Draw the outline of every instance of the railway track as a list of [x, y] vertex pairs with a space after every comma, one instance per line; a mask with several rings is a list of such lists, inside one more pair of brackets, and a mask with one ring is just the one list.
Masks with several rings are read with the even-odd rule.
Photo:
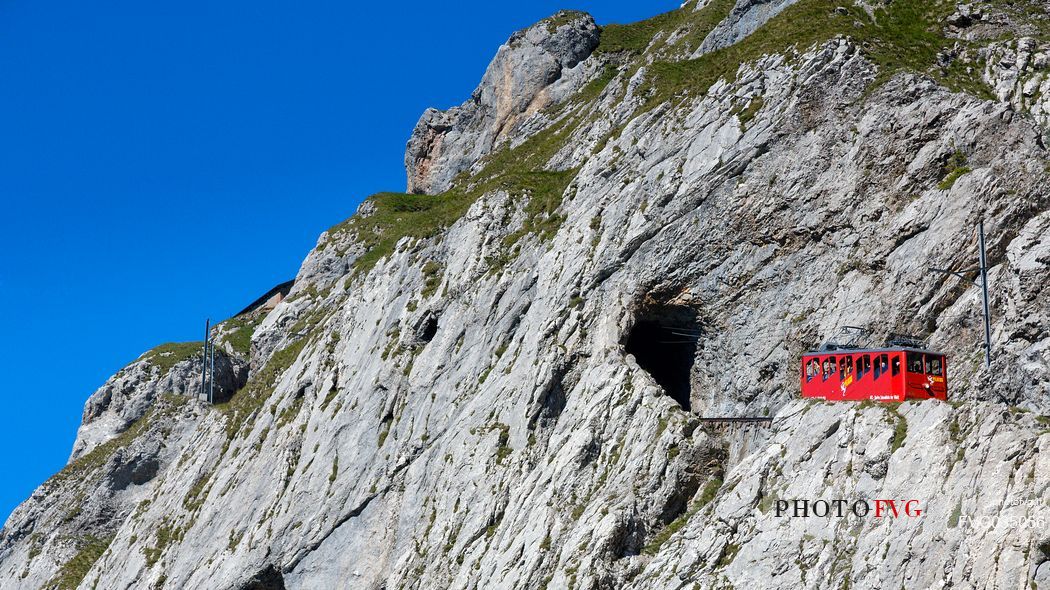
[[711, 424], [715, 425], [726, 424], [757, 424], [767, 426], [772, 424], [772, 417], [702, 417], [698, 420], [704, 424]]

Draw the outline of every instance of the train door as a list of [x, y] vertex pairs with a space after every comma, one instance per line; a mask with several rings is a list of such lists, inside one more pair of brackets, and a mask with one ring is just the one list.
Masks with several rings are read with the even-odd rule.
[[839, 384], [837, 377], [836, 356], [827, 356], [821, 361], [822, 377], [822, 383], [821, 390], [822, 396], [826, 399], [835, 399], [840, 397]]
[[869, 399], [872, 394], [872, 360], [870, 354], [857, 355], [855, 368], [857, 385], [854, 392], [857, 399]]
[[873, 394], [877, 399], [884, 400], [888, 399], [893, 396], [889, 355], [885, 353], [873, 355], [873, 366], [872, 370], [873, 380]]
[[890, 369], [889, 384], [890, 390], [895, 399], [899, 401], [906, 399], [906, 392], [905, 375], [903, 369], [906, 356], [902, 353], [893, 353], [890, 358]]
[[926, 388], [929, 397], [935, 397], [942, 400], [946, 399], [947, 388], [946, 387], [946, 372], [945, 368], [944, 357], [940, 355], [930, 354], [924, 355], [925, 362], [924, 367], [927, 380], [927, 384]]
[[905, 367], [906, 371], [905, 386], [905, 397], [909, 399], [927, 399], [932, 396], [929, 393], [925, 370], [924, 355], [919, 352], [907, 351], [905, 357]]
[[814, 357], [803, 357], [801, 369], [801, 389], [804, 397], [815, 397], [819, 395], [818, 391], [819, 379], [819, 361]]
[[854, 366], [852, 356], [848, 355], [843, 355], [839, 357], [839, 386], [841, 398], [848, 398], [854, 381], [854, 376], [853, 372]]

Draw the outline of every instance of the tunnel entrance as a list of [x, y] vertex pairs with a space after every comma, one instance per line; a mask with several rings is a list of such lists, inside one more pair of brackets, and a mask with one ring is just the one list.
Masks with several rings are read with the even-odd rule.
[[279, 570], [273, 565], [269, 565], [246, 582], [240, 586], [239, 590], [285, 590], [286, 587], [283, 576]]
[[636, 320], [624, 342], [626, 352], [633, 355], [641, 368], [648, 372], [659, 385], [685, 410], [691, 410], [691, 374], [700, 333], [696, 310], [687, 306], [660, 304], [646, 306], [636, 311]]

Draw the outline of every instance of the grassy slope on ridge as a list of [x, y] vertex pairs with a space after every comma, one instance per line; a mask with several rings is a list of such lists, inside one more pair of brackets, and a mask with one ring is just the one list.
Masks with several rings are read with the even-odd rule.
[[[800, 0], [738, 43], [691, 60], [675, 58], [692, 53], [733, 7], [733, 0], [713, 0], [701, 10], [693, 10], [693, 4], [634, 24], [604, 26], [596, 55], [619, 65], [621, 83], [646, 62], [646, 56], [658, 56], [648, 67], [646, 110], [672, 99], [704, 94], [718, 79], [733, 79], [741, 64], [757, 60], [764, 55], [803, 50], [841, 35], [851, 37], [879, 70], [876, 85], [905, 70], [927, 76], [951, 89], [990, 99], [991, 93], [979, 77], [979, 67], [969, 67], [957, 60], [947, 67], [938, 66], [938, 54], [950, 50], [959, 40], [944, 35], [944, 19], [955, 9], [954, 1], [897, 0], [871, 15], [855, 6], [828, 0]], [[574, 100], [552, 107], [551, 119], [559, 121], [515, 148], [505, 148], [485, 158], [481, 172], [461, 175], [451, 190], [437, 195], [378, 194], [369, 198], [376, 210], [367, 216], [355, 216], [329, 230], [334, 234], [351, 231], [367, 252], [355, 261], [355, 271], [366, 272], [393, 250], [398, 241], [405, 237], [425, 239], [434, 236], [458, 220], [479, 196], [500, 188], [515, 197], [526, 198], [524, 225], [509, 242], [510, 247], [526, 234], [536, 234], [542, 239], [551, 237], [562, 221], [557, 212], [563, 194], [575, 176], [575, 171], [548, 171], [545, 164], [568, 140], [574, 130], [594, 115], [589, 107], [618, 71], [611, 64], [606, 73], [578, 93]]]

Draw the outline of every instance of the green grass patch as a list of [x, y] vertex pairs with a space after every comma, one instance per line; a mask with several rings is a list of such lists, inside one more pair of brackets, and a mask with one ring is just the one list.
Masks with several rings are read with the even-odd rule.
[[904, 416], [895, 413], [897, 417], [894, 426], [894, 432], [891, 444], [891, 453], [894, 452], [903, 446], [907, 435], [907, 422]]
[[722, 486], [724, 482], [719, 478], [713, 478], [706, 483], [699, 496], [697, 502], [699, 509], [710, 503], [715, 497]]
[[383, 421], [379, 434], [377, 438], [377, 447], [382, 447], [390, 432], [391, 424], [389, 421]]
[[497, 423], [491, 426], [489, 430], [499, 430], [499, 435], [497, 440], [496, 459], [497, 464], [502, 464], [507, 457], [509, 457], [513, 450], [509, 443], [510, 435], [510, 428], [507, 424]]
[[330, 485], [334, 483], [338, 476], [339, 471], [339, 467], [338, 456], [336, 456], [333, 461], [331, 472], [328, 479]]
[[771, 510], [779, 498], [779, 494], [774, 488], [770, 487], [768, 493], [764, 492], [759, 502], [757, 507], [760, 512], [764, 514]]
[[[523, 226], [503, 240], [505, 249], [509, 249], [526, 235], [537, 234], [542, 242], [552, 237], [564, 222], [564, 217], [557, 213], [567, 189], [579, 170], [547, 170], [546, 164], [568, 141], [571, 134], [582, 123], [584, 115], [571, 115], [532, 136], [517, 147], [499, 150], [483, 158], [481, 171], [471, 177], [465, 173], [456, 178], [452, 189], [437, 195], [423, 195], [396, 193], [379, 193], [368, 198], [374, 210], [366, 215], [356, 215], [329, 230], [331, 236], [349, 231], [367, 251], [354, 262], [354, 273], [367, 273], [377, 262], [393, 253], [397, 243], [405, 238], [426, 239], [437, 235], [457, 221], [478, 198], [487, 193], [504, 190], [514, 199], [523, 201]], [[550, 115], [555, 116], [562, 110], [580, 108], [594, 100], [616, 75], [615, 69], [609, 68], [578, 92], [576, 96], [557, 107]], [[504, 265], [511, 257], [505, 252], [494, 257]]]
[[[527, 198], [525, 209], [526, 216], [522, 229], [516, 232], [509, 242], [514, 243], [527, 233], [539, 233], [543, 239], [549, 238], [561, 225], [563, 218], [554, 212], [561, 204], [562, 194], [570, 181], [575, 177], [576, 170], [564, 171], [531, 170], [509, 165], [508, 170], [502, 171], [470, 190], [454, 189], [438, 195], [417, 195], [394, 193], [381, 193], [368, 198], [376, 209], [368, 216], [356, 216], [331, 231], [352, 231], [367, 251], [354, 261], [354, 271], [360, 273], [367, 272], [380, 260], [393, 253], [397, 242], [406, 237], [425, 239], [435, 236], [458, 220], [475, 200], [485, 193], [494, 190], [504, 190], [514, 196]], [[524, 145], [508, 152], [518, 153]], [[500, 161], [490, 167], [507, 163]]]
[[694, 507], [674, 520], [658, 532], [643, 549], [644, 554], [654, 555], [659, 551], [660, 547], [676, 533], [687, 524], [688, 520], [699, 510], [699, 507]]
[[524, 218], [521, 228], [507, 236], [504, 240], [505, 247], [512, 247], [525, 236], [531, 234], [537, 234], [541, 241], [546, 241], [553, 237], [566, 218], [556, 212], [561, 205], [564, 193], [570, 182], [576, 175], [577, 169], [563, 171], [543, 171], [530, 173], [523, 176], [506, 179], [513, 184], [504, 187], [513, 193], [522, 194], [528, 193], [529, 197], [524, 208]]
[[424, 280], [424, 285], [420, 295], [421, 298], [424, 299], [435, 293], [442, 280], [442, 274], [444, 267], [439, 263], [432, 261], [427, 261], [422, 268], [422, 272]]
[[[943, 32], [943, 20], [954, 8], [954, 3], [943, 1], [899, 0], [876, 10], [873, 19], [862, 8], [826, 0], [801, 0], [780, 13], [750, 35], [733, 45], [691, 60], [653, 63], [650, 69], [652, 76], [650, 83], [654, 93], [649, 100], [649, 108], [681, 94], [703, 94], [719, 79], [733, 80], [741, 64], [755, 61], [765, 55], [782, 54], [791, 49], [803, 50], [841, 35], [850, 37], [861, 46], [866, 57], [880, 67], [874, 89], [898, 72], [909, 71], [929, 76], [950, 89], [966, 91], [981, 97], [992, 97], [990, 89], [980, 79], [977, 67], [968, 73], [965, 66], [943, 69], [937, 65], [937, 53], [952, 47], [959, 40], [946, 37]], [[845, 14], [835, 9], [845, 7]]]
[[352, 231], [358, 241], [367, 251], [353, 263], [356, 272], [367, 272], [380, 260], [393, 252], [397, 242], [406, 237], [419, 238], [429, 238], [446, 228], [461, 217], [477, 196], [459, 191], [450, 191], [439, 195], [420, 195], [396, 193], [379, 193], [368, 198], [375, 210], [367, 216], [356, 215], [342, 224], [333, 228], [330, 232]]
[[695, 2], [690, 2], [681, 8], [664, 13], [639, 22], [627, 24], [611, 24], [603, 27], [596, 53], [617, 53], [640, 54], [646, 49], [657, 35], [662, 34], [665, 39], [675, 32], [685, 31], [675, 45], [690, 53], [698, 48], [705, 37], [723, 20], [727, 17], [735, 4], [735, 0], [713, 0], [701, 10], [695, 10]]
[[182, 541], [185, 532], [166, 517], [157, 528], [155, 542], [152, 547], [145, 547], [142, 549], [145, 559], [147, 567], [153, 567], [160, 559], [169, 546]]
[[288, 346], [274, 353], [264, 367], [251, 377], [246, 385], [227, 402], [216, 406], [227, 415], [226, 429], [228, 440], [232, 440], [244, 423], [261, 408], [273, 393], [278, 379], [297, 359], [308, 342], [309, 337], [303, 337]]
[[71, 559], [61, 566], [54, 576], [42, 587], [60, 590], [72, 590], [78, 587], [83, 581], [87, 574], [108, 548], [113, 539], [113, 535], [104, 538], [88, 537], [80, 541], [78, 551]]
[[945, 167], [945, 176], [938, 185], [939, 190], [947, 190], [951, 189], [957, 180], [962, 176], [972, 171], [968, 164], [966, 156], [961, 152], [957, 150], [950, 157], [948, 162]]
[[202, 507], [211, 487], [209, 482], [213, 473], [209, 472], [198, 477], [191, 488], [187, 493], [183, 500], [183, 507], [190, 512], [195, 512]]
[[948, 524], [948, 528], [954, 528], [958, 526], [959, 521], [961, 517], [961, 502], [958, 501], [949, 517]]
[[611, 66], [606, 66], [601, 75], [591, 81], [586, 85], [571, 99], [570, 104], [579, 105], [588, 105], [598, 98], [618, 73], [616, 68]]
[[141, 359], [159, 368], [161, 374], [167, 373], [174, 365], [194, 357], [194, 356], [203, 354], [203, 341], [196, 341], [192, 342], [172, 343], [163, 344], [152, 349], [143, 355]]
[[587, 13], [574, 10], [562, 10], [556, 14], [540, 22], [546, 26], [548, 33], [554, 33], [560, 27], [587, 16]]
[[756, 96], [749, 101], [746, 107], [745, 107], [737, 113], [738, 118], [742, 127], [746, 127], [755, 117], [757, 113], [764, 105], [764, 98], [761, 96]]
[[303, 405], [304, 397], [297, 397], [278, 414], [275, 424], [275, 429], [281, 429], [293, 421], [299, 414]]
[[740, 549], [739, 545], [732, 543], [727, 543], [720, 558], [716, 567], [719, 568], [725, 567], [732, 563]]
[[241, 355], [250, 356], [251, 340], [257, 327], [261, 323], [266, 315], [259, 313], [235, 317], [224, 321], [220, 325], [225, 326], [226, 331], [223, 336], [223, 340], [230, 345], [233, 350]]
[[643, 549], [644, 554], [655, 555], [662, 545], [687, 524], [689, 520], [705, 506], [712, 501], [724, 482], [719, 478], [712, 478], [705, 485], [696, 499], [688, 510], [658, 532]]

